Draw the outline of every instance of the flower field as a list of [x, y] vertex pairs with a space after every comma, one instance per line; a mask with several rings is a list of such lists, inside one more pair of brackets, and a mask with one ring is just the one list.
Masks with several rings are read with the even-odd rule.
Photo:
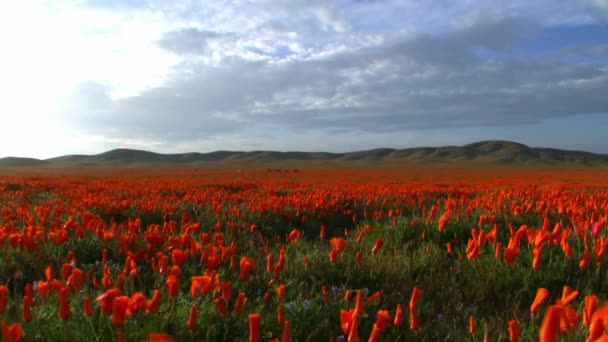
[[413, 169], [409, 170], [296, 171], [176, 171], [166, 170], [106, 171], [88, 175], [0, 176], [0, 319], [2, 323], [2, 341], [441, 341], [558, 341], [608, 340], [608, 266], [608, 171], [596, 170], [466, 170]]

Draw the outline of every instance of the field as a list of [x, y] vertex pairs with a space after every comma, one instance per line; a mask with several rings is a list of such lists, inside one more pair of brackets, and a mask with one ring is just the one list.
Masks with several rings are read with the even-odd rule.
[[274, 341], [477, 341], [594, 340], [604, 335], [608, 324], [606, 253], [608, 245], [608, 171], [604, 169], [579, 170], [469, 169], [414, 168], [398, 170], [244, 170], [240, 171], [126, 167], [77, 169], [5, 168], [0, 179], [0, 315], [3, 341]]

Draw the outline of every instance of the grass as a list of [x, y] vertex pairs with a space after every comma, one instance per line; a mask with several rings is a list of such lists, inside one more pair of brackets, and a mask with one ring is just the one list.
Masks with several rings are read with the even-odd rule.
[[[540, 230], [546, 215], [552, 225], [561, 221], [565, 230], [572, 230], [592, 212], [588, 203], [602, 203], [608, 195], [604, 188], [594, 187], [558, 192], [552, 187], [507, 186], [503, 193], [491, 185], [464, 187], [445, 185], [406, 186], [350, 183], [334, 185], [255, 182], [202, 184], [160, 182], [148, 184], [131, 181], [76, 182], [65, 179], [12, 181], [0, 194], [3, 209], [0, 220], [0, 284], [9, 287], [9, 301], [0, 318], [10, 323], [21, 323], [26, 341], [52, 341], [70, 339], [78, 341], [115, 341], [120, 331], [128, 342], [146, 340], [152, 332], [168, 333], [180, 341], [246, 341], [249, 335], [248, 313], [261, 313], [263, 342], [282, 337], [283, 327], [277, 320], [277, 307], [283, 307], [286, 320], [290, 321], [292, 341], [344, 340], [339, 311], [355, 308], [355, 298], [345, 299], [346, 291], [362, 291], [366, 297], [381, 290], [381, 298], [365, 305], [365, 313], [359, 319], [359, 336], [367, 340], [379, 310], [388, 310], [393, 318], [398, 304], [407, 309], [414, 286], [424, 290], [417, 310], [422, 328], [412, 332], [407, 323], [400, 327], [390, 326], [381, 337], [385, 341], [434, 340], [479, 341], [487, 334], [492, 341], [509, 339], [508, 322], [517, 319], [524, 341], [537, 340], [545, 308], [560, 298], [565, 284], [581, 292], [572, 307], [581, 312], [586, 295], [595, 294], [605, 301], [606, 274], [603, 259], [596, 259], [584, 270], [578, 266], [586, 246], [581, 235], [568, 238], [575, 254], [567, 258], [559, 245], [545, 244], [540, 269], [532, 269], [532, 247], [526, 238], [520, 242], [520, 253], [511, 265], [495, 257], [495, 244], [487, 243], [480, 248], [478, 257], [468, 260], [466, 250], [472, 227], [490, 232], [494, 225], [488, 221], [479, 227], [480, 215], [496, 216], [497, 241], [506, 247], [511, 236], [509, 224]], [[112, 325], [112, 315], [103, 314], [95, 299], [105, 291], [92, 280], [101, 280], [106, 266], [116, 287], [129, 255], [144, 255], [137, 263], [138, 276], [123, 274], [122, 294], [129, 296], [141, 291], [149, 301], [155, 289], [163, 291], [159, 313], [138, 312], [127, 318], [123, 327]], [[233, 256], [220, 261], [217, 271], [221, 281], [233, 283], [227, 314], [221, 316], [213, 300], [220, 296], [219, 289], [193, 299], [190, 293], [191, 277], [205, 274], [208, 265], [201, 263], [201, 249], [219, 248], [218, 236], [223, 236], [224, 246], [237, 246]], [[91, 274], [82, 288], [71, 292], [69, 299], [72, 317], [66, 321], [59, 319], [59, 301], [55, 292], [43, 296], [36, 287], [45, 279], [45, 269], [50, 265], [62, 285], [68, 282], [60, 276], [68, 250], [77, 255], [73, 265]], [[166, 285], [168, 271], [154, 272], [152, 257], [168, 256], [177, 249], [194, 251], [180, 267], [178, 296], [171, 298]], [[451, 218], [442, 233], [436, 226], [448, 199], [461, 198], [456, 210], [462, 219]], [[23, 297], [26, 284], [34, 286], [33, 321], [23, 322]], [[266, 271], [266, 255], [273, 253], [275, 265], [283, 248], [286, 265], [278, 277]], [[538, 288], [547, 288], [551, 295], [537, 316], [529, 313]], [[249, 280], [239, 280], [239, 260], [244, 256], [257, 260]], [[331, 237], [344, 237], [348, 244], [333, 263], [329, 259]], [[158, 247], [149, 246], [144, 233], [156, 226], [162, 230], [164, 239]], [[568, 341], [585, 340], [588, 329], [579, 323], [563, 337]], [[197, 329], [186, 328], [191, 305], [199, 307]], [[243, 314], [234, 314], [235, 299], [241, 291], [248, 298]], [[578, 214], [558, 214], [558, 202], [571, 201], [571, 207], [582, 210]], [[536, 203], [519, 217], [511, 213], [512, 204]], [[93, 301], [94, 315], [85, 316], [82, 303], [86, 296]], [[288, 285], [285, 299], [278, 300], [275, 289], [281, 284]], [[285, 240], [294, 228], [303, 234], [297, 242]], [[469, 333], [469, 317], [474, 315], [478, 328], [476, 334]], [[376, 239], [382, 239], [385, 245], [375, 255], [371, 252]], [[36, 236], [29, 249], [24, 242], [29, 230]], [[59, 243], [49, 236], [64, 231], [66, 240]], [[439, 203], [436, 217], [427, 221], [431, 206]], [[319, 238], [321, 224], [326, 224], [327, 239]], [[540, 200], [548, 200], [547, 210], [538, 211]], [[186, 229], [194, 223], [201, 224], [199, 233]], [[91, 187], [100, 190], [94, 197], [86, 195]], [[396, 225], [387, 210], [396, 209]], [[76, 224], [71, 228], [64, 226], [71, 216]], [[475, 206], [469, 218], [464, 212], [468, 206]], [[363, 255], [360, 265], [355, 262], [357, 251]], [[109, 253], [106, 262], [101, 259], [104, 248]], [[451, 254], [445, 249], [448, 242], [455, 248]], [[11, 242], [11, 235], [18, 236], [15, 248]], [[360, 229], [369, 231], [358, 241]], [[103, 232], [113, 232], [113, 237], [105, 237]], [[582, 232], [593, 241], [590, 231]]]

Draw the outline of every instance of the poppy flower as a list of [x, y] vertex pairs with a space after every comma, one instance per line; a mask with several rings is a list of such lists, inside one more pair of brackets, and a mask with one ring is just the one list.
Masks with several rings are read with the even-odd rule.
[[277, 309], [277, 320], [279, 324], [283, 324], [285, 321], [284, 309], [283, 308], [280, 304]]
[[593, 295], [589, 295], [585, 297], [585, 305], [583, 309], [583, 324], [586, 326], [590, 326], [593, 315], [596, 310], [599, 303], [599, 299], [597, 296]]
[[227, 306], [226, 302], [228, 302], [223, 298], [225, 297], [219, 297], [215, 299], [214, 298], [214, 303], [215, 303], [219, 313], [220, 313], [221, 316], [225, 315], [227, 312]]
[[232, 283], [230, 282], [222, 282], [221, 285], [221, 289], [222, 297], [227, 301], [229, 301], [231, 297], [232, 287]]
[[509, 323], [509, 336], [510, 342], [519, 342], [520, 334], [521, 336], [521, 331], [516, 320], [511, 320]]
[[469, 333], [474, 335], [476, 332], [476, 330], [475, 317], [471, 315], [470, 317], [469, 315]]
[[537, 293], [533, 303], [530, 308], [530, 312], [533, 314], [536, 314], [540, 308], [540, 306], [549, 296], [549, 292], [547, 289], [543, 288], [538, 288]]
[[410, 299], [409, 305], [410, 317], [410, 329], [414, 330], [418, 330], [419, 329], [420, 325], [418, 317], [416, 313], [416, 309], [423, 293], [423, 291], [417, 287], [414, 287], [411, 298]]
[[401, 304], [398, 304], [396, 308], [395, 316], [393, 324], [395, 325], [393, 326], [399, 327], [403, 325], [404, 321], [404, 314], [403, 309]]
[[277, 292], [277, 296], [279, 300], [283, 300], [287, 289], [287, 286], [283, 284], [279, 286], [278, 286], [276, 290]]
[[268, 273], [272, 274], [274, 271], [274, 258], [272, 253], [269, 253], [267, 256], [267, 265], [266, 270], [267, 268], [267, 273]]
[[377, 238], [375, 241], [375, 243], [372, 249], [372, 254], [376, 254], [382, 248], [384, 244], [384, 242], [381, 238]]
[[136, 313], [138, 312], [145, 311], [147, 307], [147, 302], [145, 296], [142, 292], [137, 292], [133, 294], [129, 300], [128, 306], [128, 310], [132, 313]]
[[160, 333], [150, 333], [148, 336], [148, 342], [174, 342], [176, 341], [174, 337], [168, 334]]
[[234, 312], [237, 316], [241, 314], [242, 314], [245, 305], [247, 301], [247, 298], [245, 293], [244, 292], [240, 292], [237, 298], [236, 303], [233, 310]]
[[174, 275], [170, 275], [167, 280], [166, 283], [168, 289], [169, 297], [173, 298], [177, 297], [179, 289], [179, 279]]
[[355, 308], [353, 315], [357, 316], [361, 316], [365, 313], [365, 309], [363, 299], [363, 295], [361, 290], [360, 289], [357, 293]]
[[252, 342], [260, 342], [261, 315], [258, 313], [253, 313], [249, 315], [249, 341]]
[[74, 268], [71, 273], [67, 280], [67, 285], [74, 291], [80, 290], [83, 288], [84, 284], [84, 271], [78, 268]]
[[23, 298], [23, 309], [22, 320], [25, 322], [29, 322], [33, 319], [31, 311], [31, 306], [33, 303], [33, 299], [26, 295]]
[[563, 307], [559, 305], [551, 305], [547, 310], [544, 317], [539, 336], [540, 338], [540, 342], [553, 342], [557, 341], [560, 334], [560, 321], [562, 316], [564, 312]]
[[8, 299], [8, 287], [4, 285], [0, 285], [0, 314], [4, 313], [7, 307]]
[[198, 320], [198, 309], [196, 305], [192, 305], [191, 308], [188, 320], [188, 328], [189, 330], [193, 330], [196, 328]]
[[96, 298], [96, 300], [101, 307], [104, 314], [112, 314], [113, 306], [113, 302], [116, 297], [120, 295], [121, 291], [117, 288], [113, 288], [106, 291], [101, 295]]
[[72, 317], [72, 313], [69, 300], [69, 296], [68, 287], [63, 287], [58, 291], [59, 305], [59, 315], [62, 320], [67, 320]]
[[3, 320], [1, 323], [2, 335], [2, 340], [5, 342], [18, 342], [22, 339], [23, 333], [22, 328], [20, 324], [16, 323], [9, 325]]
[[90, 317], [91, 316], [93, 315], [93, 310], [90, 299], [89, 297], [85, 296], [83, 299], [83, 306], [85, 315]]
[[162, 296], [162, 292], [158, 289], [154, 291], [154, 292], [151, 300], [146, 303], [146, 309], [148, 313], [156, 313], [159, 311], [161, 303]]
[[283, 333], [282, 337], [281, 342], [290, 342], [291, 340], [291, 325], [289, 321], [284, 321], [283, 326]]
[[113, 308], [112, 317], [112, 323], [115, 327], [119, 327], [124, 325], [125, 320], [129, 301], [129, 296], [118, 296], [114, 299], [112, 307]]
[[250, 258], [246, 257], [242, 257], [240, 261], [240, 269], [239, 280], [247, 282], [249, 279], [252, 272], [256, 265], [256, 263], [255, 259]]

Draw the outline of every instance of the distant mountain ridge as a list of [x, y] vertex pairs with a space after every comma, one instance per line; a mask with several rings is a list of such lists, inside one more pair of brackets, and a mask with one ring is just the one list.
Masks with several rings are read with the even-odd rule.
[[423, 165], [446, 165], [460, 163], [475, 165], [495, 165], [500, 166], [521, 165], [560, 166], [566, 165], [579, 166], [608, 166], [608, 155], [581, 151], [573, 151], [548, 148], [535, 148], [511, 141], [492, 140], [473, 143], [461, 146], [425, 147], [399, 149], [385, 148], [341, 153], [319, 152], [237, 151], [217, 151], [206, 153], [191, 152], [191, 153], [164, 154], [147, 151], [128, 149], [116, 149], [93, 155], [68, 155], [46, 159], [22, 158], [12, 157], [0, 158], [0, 166], [64, 166], [127, 165], [166, 164], [254, 163], [266, 164], [276, 162], [357, 162], [362, 163], [369, 162], [379, 163]]

